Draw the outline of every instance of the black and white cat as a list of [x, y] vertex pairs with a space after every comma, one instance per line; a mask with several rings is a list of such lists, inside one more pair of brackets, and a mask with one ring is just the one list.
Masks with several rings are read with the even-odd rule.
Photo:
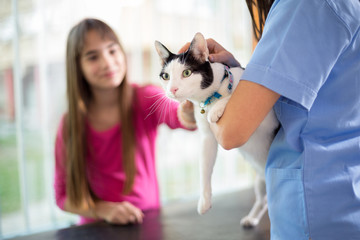
[[[226, 105], [233, 91], [238, 84], [244, 69], [240, 67], [230, 68], [220, 63], [211, 63], [207, 60], [209, 54], [206, 41], [201, 33], [197, 33], [191, 43], [189, 49], [185, 52], [177, 55], [172, 53], [163, 45], [156, 40], [155, 45], [156, 49], [162, 61], [162, 69], [160, 75], [161, 80], [167, 96], [173, 99], [180, 101], [188, 100], [192, 102], [194, 106], [196, 123], [201, 134], [200, 183], [201, 189], [200, 198], [198, 204], [198, 213], [203, 214], [208, 211], [211, 206], [211, 177], [216, 158], [218, 148], [218, 144], [210, 128], [209, 122], [216, 122], [222, 115]], [[267, 157], [270, 145], [274, 137], [275, 131], [278, 127], [278, 121], [273, 111], [271, 111], [251, 137], [246, 144], [239, 148], [243, 154], [246, 160], [248, 160], [256, 170], [257, 176], [255, 182], [255, 190], [256, 200], [249, 214], [241, 220], [241, 225], [245, 227], [252, 227], [257, 225], [259, 221], [267, 210], [267, 201], [264, 176], [264, 171]]]

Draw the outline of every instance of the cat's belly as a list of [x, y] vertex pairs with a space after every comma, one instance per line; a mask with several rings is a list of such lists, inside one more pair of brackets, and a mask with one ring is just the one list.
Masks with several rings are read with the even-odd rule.
[[[245, 148], [244, 149], [245, 145], [242, 147], [238, 148], [238, 149], [243, 156], [245, 161], [246, 161], [253, 167], [256, 172], [261, 178], [265, 180], [265, 169], [267, 157], [267, 154], [265, 157], [259, 157], [259, 155], [255, 155], [251, 153], [254, 153]], [[262, 155], [264, 156], [264, 154]]]
[[272, 109], [260, 125], [249, 139], [243, 146], [239, 148], [245, 159], [247, 161], [251, 164], [259, 175], [263, 178], [265, 178], [265, 168], [269, 150], [279, 124], [275, 114]]

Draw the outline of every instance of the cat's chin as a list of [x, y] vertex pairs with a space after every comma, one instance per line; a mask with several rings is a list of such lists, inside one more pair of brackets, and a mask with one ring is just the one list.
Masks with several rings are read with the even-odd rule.
[[175, 100], [179, 102], [182, 102], [188, 99], [185, 98], [175, 98]]
[[179, 97], [170, 96], [170, 98], [174, 100], [179, 102], [183, 102], [183, 101], [187, 100], [187, 98]]

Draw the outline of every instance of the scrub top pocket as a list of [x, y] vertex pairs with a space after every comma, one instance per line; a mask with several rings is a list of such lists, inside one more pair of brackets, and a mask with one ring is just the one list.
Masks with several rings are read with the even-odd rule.
[[[303, 183], [302, 182], [302, 169], [289, 169], [269, 168], [267, 171], [266, 177], [269, 211], [269, 215], [271, 222], [271, 240], [277, 240], [292, 239], [293, 236], [298, 236], [297, 240], [309, 240], [308, 232], [304, 232], [304, 229], [308, 229], [307, 222], [305, 204]], [[288, 223], [285, 226], [284, 223]]]

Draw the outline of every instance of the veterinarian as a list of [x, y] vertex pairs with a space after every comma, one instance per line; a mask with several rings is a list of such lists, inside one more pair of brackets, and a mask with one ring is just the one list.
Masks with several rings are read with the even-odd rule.
[[160, 88], [153, 86], [142, 87], [129, 84], [126, 74], [127, 68], [125, 53], [114, 31], [105, 23], [96, 19], [85, 19], [73, 27], [68, 36], [66, 62], [68, 109], [61, 122], [57, 134], [55, 146], [55, 154], [56, 164], [54, 185], [57, 204], [62, 210], [80, 215], [80, 224], [101, 220], [116, 224], [141, 223], [143, 219], [143, 210], [160, 208], [157, 178], [155, 168], [155, 142], [158, 124], [165, 123], [171, 128], [187, 128], [192, 129], [196, 128], [192, 105], [180, 105], [175, 102], [166, 102], [167, 111], [163, 111], [164, 106], [160, 105], [163, 100], [164, 94]]
[[[239, 84], [230, 100], [222, 117], [212, 128], [220, 144], [227, 149], [235, 148], [245, 143], [272, 107], [274, 108], [281, 126], [271, 147], [266, 168], [266, 178], [269, 214], [271, 222], [271, 240], [356, 240], [360, 239], [360, 0], [311, 0], [303, 1], [295, 0], [259, 1], [247, 0], [253, 22], [256, 36], [260, 39], [257, 46]], [[210, 61], [225, 63], [232, 66], [239, 65], [235, 58], [214, 40], [208, 39]], [[260, 26], [254, 23], [259, 22]]]

